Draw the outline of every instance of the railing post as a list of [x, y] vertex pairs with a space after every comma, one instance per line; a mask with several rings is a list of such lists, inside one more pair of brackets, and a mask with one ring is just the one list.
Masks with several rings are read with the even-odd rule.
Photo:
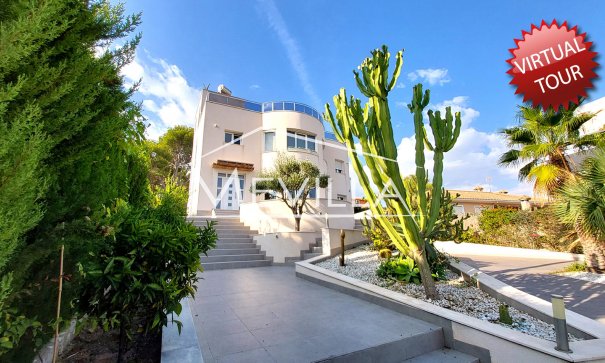
[[553, 310], [554, 325], [556, 334], [556, 341], [557, 345], [555, 348], [556, 350], [564, 352], [572, 352], [569, 348], [568, 334], [565, 313], [565, 305], [564, 301], [563, 296], [552, 294], [551, 299]]

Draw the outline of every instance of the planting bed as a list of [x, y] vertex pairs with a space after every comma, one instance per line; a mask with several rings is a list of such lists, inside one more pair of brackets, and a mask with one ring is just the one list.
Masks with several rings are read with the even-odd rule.
[[[447, 280], [438, 282], [437, 287], [440, 296], [440, 300], [432, 300], [425, 298], [423, 286], [410, 283], [403, 283], [378, 277], [375, 272], [382, 260], [376, 251], [371, 250], [369, 245], [364, 245], [347, 251], [345, 259], [347, 266], [339, 267], [338, 256], [318, 263], [317, 266], [333, 271], [385, 288], [458, 312], [486, 321], [504, 326], [546, 340], [555, 341], [555, 335], [554, 326], [511, 307], [508, 309], [513, 321], [513, 325], [507, 325], [499, 322], [499, 308], [501, 303], [483, 291], [467, 283], [457, 274], [451, 271], [447, 271]], [[581, 340], [578, 338], [570, 335], [570, 340]]]

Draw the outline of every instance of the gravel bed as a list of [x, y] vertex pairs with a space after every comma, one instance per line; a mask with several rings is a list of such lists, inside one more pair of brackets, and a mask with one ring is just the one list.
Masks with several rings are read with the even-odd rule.
[[601, 274], [586, 272], [564, 272], [558, 274], [560, 275], [577, 279], [592, 282], [598, 283], [605, 284], [605, 274]]
[[[551, 341], [556, 341], [554, 326], [509, 306], [509, 312], [513, 320], [513, 326], [499, 323], [499, 307], [501, 303], [486, 293], [475, 287], [469, 285], [457, 274], [448, 270], [446, 281], [437, 282], [437, 289], [440, 296], [440, 300], [432, 300], [425, 297], [423, 286], [410, 283], [402, 283], [378, 277], [375, 272], [381, 261], [376, 251], [372, 251], [368, 244], [346, 251], [346, 266], [340, 268], [338, 256], [318, 263], [317, 266], [333, 271], [431, 303], [441, 307], [462, 313], [473, 317], [509, 328], [540, 338]], [[570, 341], [582, 340], [570, 334]]]

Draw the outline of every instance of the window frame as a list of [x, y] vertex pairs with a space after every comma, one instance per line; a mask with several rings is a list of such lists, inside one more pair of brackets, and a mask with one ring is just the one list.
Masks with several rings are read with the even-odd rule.
[[[336, 173], [339, 174], [344, 174], [344, 172], [345, 164], [343, 160], [340, 160], [336, 159], [334, 168]], [[341, 168], [338, 167], [341, 166]]]
[[[226, 144], [228, 144], [241, 145], [242, 137], [243, 137], [243, 133], [234, 131], [224, 131], [225, 143]], [[227, 135], [230, 135], [230, 141], [227, 141]]]
[[[264, 143], [263, 147], [263, 151], [266, 152], [272, 152], [276, 151], [275, 145], [276, 137], [276, 131], [274, 130], [267, 130], [269, 131], [264, 131], [264, 135], [263, 142]], [[271, 149], [268, 149], [267, 146], [267, 134], [273, 134], [272, 145]]]
[[[316, 135], [308, 133], [298, 131], [294, 130], [287, 130], [287, 150], [305, 150], [311, 152], [317, 152], [316, 150], [317, 140]], [[294, 139], [294, 146], [290, 145], [290, 140]], [[302, 147], [299, 146], [301, 142], [302, 142]], [[308, 145], [313, 145], [313, 148], [312, 148]]]

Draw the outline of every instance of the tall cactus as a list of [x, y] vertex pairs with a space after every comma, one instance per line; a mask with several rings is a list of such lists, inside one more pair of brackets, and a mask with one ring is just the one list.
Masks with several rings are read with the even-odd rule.
[[[396, 65], [390, 80], [388, 76], [390, 55], [387, 46], [372, 51], [372, 57], [365, 59], [358, 69], [362, 72], [353, 71], [359, 91], [369, 99], [362, 109], [360, 99], [347, 96], [344, 87], [334, 98], [336, 116], [331, 112], [330, 105], [326, 104], [324, 118], [331, 124], [338, 140], [347, 146], [350, 159], [375, 219], [379, 222], [391, 239], [395, 247], [404, 254], [414, 258], [418, 265], [427, 298], [438, 298], [434, 282], [432, 278], [427, 255], [427, 250], [431, 245], [438, 221], [442, 187], [443, 157], [454, 145], [459, 135], [461, 125], [460, 112], [453, 116], [450, 107], [446, 108], [445, 120], [439, 112], [428, 111], [429, 123], [432, 133], [432, 143], [429, 138], [423, 122], [423, 112], [430, 100], [430, 90], [423, 93], [421, 83], [414, 87], [412, 101], [408, 106], [414, 118], [416, 175], [418, 192], [416, 194], [417, 213], [411, 213], [411, 194], [405, 187], [397, 161], [397, 147], [394, 137], [388, 100], [388, 94], [396, 85], [403, 64], [402, 51], [396, 53]], [[425, 168], [425, 147], [434, 152], [433, 183], [429, 206], [426, 190], [428, 178]], [[370, 171], [370, 175], [366, 174], [362, 161], [355, 148], [356, 141], [360, 143], [363, 154], [363, 158]]]

